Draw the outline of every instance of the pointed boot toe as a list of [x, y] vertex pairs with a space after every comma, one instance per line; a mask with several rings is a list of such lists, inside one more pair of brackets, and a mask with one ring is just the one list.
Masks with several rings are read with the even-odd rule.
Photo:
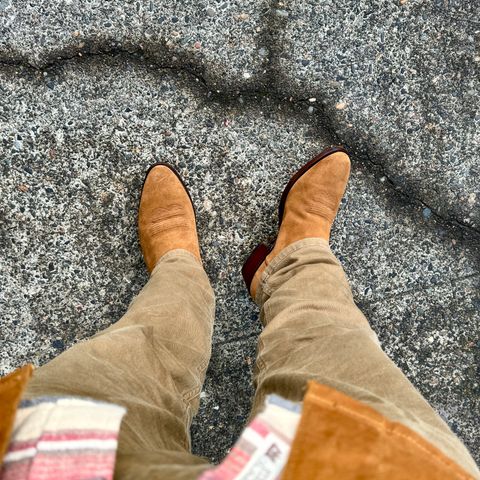
[[200, 255], [193, 203], [187, 189], [179, 175], [171, 165], [163, 163], [159, 163], [151, 166], [146, 175], [141, 195], [138, 219], [138, 229], [141, 248], [148, 271], [151, 272], [160, 258], [169, 251], [177, 249], [184, 249], [191, 253], [200, 261]]

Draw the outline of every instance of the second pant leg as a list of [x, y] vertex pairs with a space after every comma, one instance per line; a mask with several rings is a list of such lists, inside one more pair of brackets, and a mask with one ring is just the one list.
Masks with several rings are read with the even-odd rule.
[[307, 381], [312, 379], [332, 387], [372, 407], [390, 419], [404, 424], [422, 435], [446, 454], [472, 473], [478, 471], [473, 460], [464, 446], [427, 402], [382, 350], [375, 334], [370, 327], [367, 320], [355, 304], [343, 270], [325, 240], [310, 238], [292, 244], [275, 257], [263, 274], [257, 293], [257, 302], [261, 309], [261, 319], [265, 327], [260, 337], [255, 377], [257, 388], [253, 411], [258, 411], [268, 393], [275, 393], [291, 400], [302, 400]]
[[36, 370], [27, 390], [26, 398], [50, 395], [68, 395], [89, 397], [120, 404], [128, 409], [120, 430], [116, 478], [195, 478], [205, 466], [205, 460], [191, 455], [189, 429], [191, 420], [198, 408], [199, 398], [211, 352], [211, 340], [214, 317], [214, 296], [204, 269], [193, 256], [184, 250], [174, 250], [160, 259], [146, 285], [132, 303], [123, 318], [115, 324], [88, 340], [74, 346], [44, 366]]

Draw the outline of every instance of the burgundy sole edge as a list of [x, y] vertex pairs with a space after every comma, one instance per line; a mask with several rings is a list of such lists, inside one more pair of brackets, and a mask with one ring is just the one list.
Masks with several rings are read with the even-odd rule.
[[[302, 167], [292, 176], [282, 194], [279, 206], [279, 229], [283, 219], [284, 208], [288, 194], [295, 183], [311, 168], [325, 158], [335, 153], [344, 153], [348, 155], [346, 149], [340, 146], [333, 146], [325, 149]], [[266, 244], [262, 243], [257, 246], [249, 256], [242, 267], [242, 275], [248, 291], [250, 292], [251, 283], [257, 271], [267, 256], [273, 249], [275, 242], [273, 242], [272, 246], [267, 246]]]
[[242, 268], [242, 274], [244, 281], [247, 287], [250, 292], [250, 286], [256, 273], [263, 262], [272, 249], [272, 247], [262, 243], [257, 246], [249, 256]]

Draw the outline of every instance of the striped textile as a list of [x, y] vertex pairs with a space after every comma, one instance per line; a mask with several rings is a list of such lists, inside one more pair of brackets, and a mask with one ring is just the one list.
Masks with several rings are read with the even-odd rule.
[[125, 413], [125, 409], [116, 405], [80, 398], [60, 398], [46, 397], [33, 400], [23, 401], [17, 411], [12, 437], [0, 471], [0, 480], [108, 480], [113, 478], [118, 435], [122, 418]]
[[302, 404], [291, 402], [275, 395], [271, 395], [267, 397], [265, 409], [247, 426], [238, 440], [222, 463], [212, 469], [205, 471], [198, 480], [279, 480], [287, 462], [293, 440], [300, 418]]

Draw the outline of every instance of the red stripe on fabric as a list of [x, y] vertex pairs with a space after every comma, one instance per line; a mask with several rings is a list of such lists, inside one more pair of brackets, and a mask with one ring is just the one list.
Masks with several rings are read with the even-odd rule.
[[26, 449], [34, 447], [36, 447], [38, 440], [28, 440], [30, 441], [19, 442], [15, 442], [15, 441], [11, 442], [8, 449], [8, 453]]

